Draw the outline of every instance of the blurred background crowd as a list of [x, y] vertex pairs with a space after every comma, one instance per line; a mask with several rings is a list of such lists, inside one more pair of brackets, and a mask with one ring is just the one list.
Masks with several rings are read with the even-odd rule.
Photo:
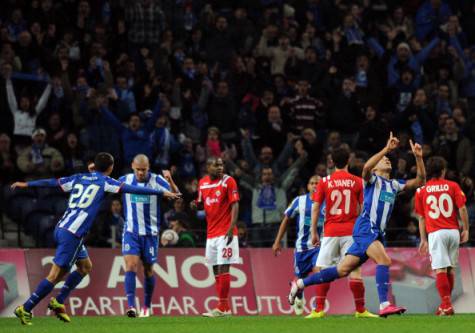
[[[54, 177], [87, 171], [87, 163], [97, 152], [108, 151], [116, 158], [115, 177], [130, 171], [131, 159], [140, 152], [150, 157], [152, 172], [170, 169], [184, 197], [163, 207], [163, 229], [171, 228], [181, 235], [178, 246], [202, 246], [205, 239], [205, 221], [202, 214], [190, 213], [187, 203], [196, 197], [198, 179], [203, 175], [207, 156], [221, 156], [226, 163], [226, 172], [237, 179], [241, 194], [239, 231], [241, 246], [271, 246], [284, 210], [294, 196], [305, 192], [307, 179], [313, 174], [328, 175], [334, 168], [328, 154], [335, 148], [346, 146], [352, 151], [350, 170], [359, 176], [366, 159], [384, 146], [390, 129], [400, 138], [401, 148], [391, 156], [394, 177], [407, 178], [415, 175], [415, 164], [408, 145], [410, 137], [423, 145], [424, 156], [441, 155], [447, 158], [450, 170], [448, 177], [459, 182], [466, 194], [471, 224], [475, 220], [473, 144], [475, 137], [475, 1], [465, 0], [373, 0], [238, 0], [203, 1], [195, 0], [29, 0], [3, 0], [0, 16], [0, 181], [2, 188], [2, 237], [16, 229], [16, 245], [51, 246], [54, 224], [66, 205], [64, 196], [56, 191], [40, 190], [11, 193], [7, 186], [12, 180]], [[394, 246], [417, 246], [418, 240], [417, 222], [412, 213], [412, 193], [406, 193], [398, 202], [388, 226], [388, 244]], [[112, 197], [106, 203], [87, 242], [95, 246], [118, 246], [123, 220], [120, 198]], [[292, 245], [295, 233], [292, 227], [288, 235], [288, 246]]]

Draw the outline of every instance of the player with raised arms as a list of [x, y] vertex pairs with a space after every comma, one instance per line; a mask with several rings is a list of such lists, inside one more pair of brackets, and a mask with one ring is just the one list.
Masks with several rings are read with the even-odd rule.
[[[419, 226], [421, 242], [419, 248], [422, 254], [430, 253], [432, 269], [436, 272], [436, 285], [441, 299], [441, 303], [437, 310], [436, 315], [453, 315], [454, 311], [451, 300], [451, 294], [455, 281], [454, 270], [458, 263], [459, 245], [468, 241], [469, 237], [469, 222], [467, 209], [465, 205], [466, 197], [458, 184], [445, 178], [447, 163], [442, 157], [434, 156], [427, 161], [427, 170], [428, 180], [425, 186], [418, 189], [415, 196], [415, 211], [419, 218]], [[457, 211], [462, 219], [462, 233], [459, 232], [459, 223], [457, 217]]]
[[[141, 261], [144, 269], [144, 305], [141, 309], [140, 317], [149, 317], [151, 313], [151, 302], [155, 285], [155, 278], [153, 272], [153, 264], [157, 261], [158, 249], [158, 237], [160, 225], [160, 207], [161, 197], [126, 193], [123, 196], [125, 224], [122, 241], [122, 252], [125, 263], [125, 289], [128, 306], [126, 313], [128, 317], [136, 317], [137, 313], [135, 301], [136, 283], [136, 276], [139, 264]], [[146, 155], [140, 154], [134, 157], [131, 165], [133, 172], [120, 177], [119, 181], [131, 185], [163, 191], [179, 192], [168, 170], [164, 170], [162, 175], [151, 173], [149, 160]]]
[[[325, 219], [319, 255], [316, 264], [318, 270], [336, 265], [342, 260], [353, 243], [352, 235], [354, 226], [363, 202], [363, 179], [347, 172], [350, 154], [346, 148], [337, 148], [330, 154], [336, 169], [331, 175], [323, 178], [313, 196], [314, 203], [312, 211], [312, 224], [311, 231], [313, 244], [319, 244], [320, 240], [317, 231], [317, 221], [321, 206], [326, 203]], [[353, 295], [356, 309], [355, 318], [369, 318], [378, 317], [367, 310], [365, 306], [365, 289], [361, 274], [361, 269], [358, 265], [349, 275], [349, 285]], [[317, 284], [317, 309], [311, 313], [310, 318], [320, 318], [325, 316], [324, 308], [326, 297], [330, 287], [330, 282]]]
[[289, 294], [289, 303], [293, 304], [296, 296], [300, 290], [310, 285], [326, 283], [342, 277], [348, 276], [353, 270], [370, 258], [377, 264], [376, 271], [376, 281], [380, 305], [379, 316], [384, 317], [390, 315], [403, 313], [407, 309], [391, 304], [388, 300], [388, 294], [390, 282], [389, 269], [391, 261], [384, 248], [384, 232], [395, 202], [397, 194], [401, 191], [415, 189], [425, 184], [425, 171], [421, 145], [410, 142], [411, 148], [416, 160], [417, 177], [407, 181], [391, 179], [390, 175], [392, 170], [391, 161], [385, 156], [399, 146], [399, 140], [391, 133], [385, 147], [379, 152], [372, 156], [364, 165], [362, 176], [364, 183], [364, 199], [363, 210], [356, 222], [353, 232], [354, 243], [348, 250], [344, 259], [336, 266], [324, 269], [304, 279], [300, 279], [291, 283], [291, 288]]
[[71, 192], [67, 209], [56, 226], [54, 234], [57, 247], [50, 271], [46, 278], [41, 281], [35, 290], [24, 304], [16, 308], [14, 313], [20, 320], [23, 325], [31, 325], [32, 309], [45, 297], [51, 292], [56, 284], [60, 282], [69, 271], [74, 263], [78, 268], [68, 276], [58, 296], [51, 299], [48, 306], [56, 315], [59, 319], [65, 322], [71, 322], [65, 310], [64, 302], [71, 292], [91, 270], [92, 263], [88, 255], [87, 250], [83, 243], [84, 238], [91, 228], [101, 203], [107, 192], [112, 193], [131, 193], [145, 195], [158, 195], [174, 199], [178, 198], [180, 195], [162, 189], [158, 190], [129, 185], [118, 181], [109, 177], [113, 170], [114, 164], [114, 158], [108, 153], [97, 153], [94, 162], [95, 172], [78, 174], [58, 179], [46, 179], [27, 182], [17, 182], [11, 185], [11, 189], [34, 187], [59, 187], [65, 192]]
[[[310, 228], [311, 224], [312, 206], [313, 202], [311, 198], [317, 188], [317, 184], [321, 181], [321, 177], [317, 175], [313, 175], [309, 180], [307, 184], [307, 189], [308, 193], [295, 197], [286, 210], [274, 243], [272, 249], [275, 256], [279, 255], [281, 251], [281, 241], [287, 229], [288, 224], [291, 219], [297, 219], [296, 227], [297, 229], [297, 238], [295, 243], [294, 258], [294, 273], [297, 278], [304, 278], [310, 273], [315, 270], [316, 263], [319, 252], [319, 246], [312, 243]], [[296, 315], [302, 315], [304, 308], [303, 291], [297, 295], [294, 305], [294, 311]], [[320, 217], [324, 215], [324, 205], [322, 205]]]
[[238, 216], [239, 204], [239, 196], [237, 184], [233, 177], [224, 174], [224, 165], [221, 158], [213, 157], [207, 158], [207, 175], [200, 179], [198, 187], [198, 198], [190, 203], [192, 210], [200, 209], [204, 209], [206, 215], [207, 225], [206, 260], [207, 264], [213, 267], [216, 283], [216, 288], [219, 300], [217, 308], [203, 314], [208, 317], [220, 317], [232, 315], [228, 300], [230, 288], [230, 264], [239, 264], [239, 248], [236, 225]]

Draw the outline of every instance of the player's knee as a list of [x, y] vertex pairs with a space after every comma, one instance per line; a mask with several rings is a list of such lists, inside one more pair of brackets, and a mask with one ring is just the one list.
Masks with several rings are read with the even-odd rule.
[[83, 276], [85, 276], [91, 273], [92, 269], [92, 264], [90, 261], [79, 266], [77, 270]]
[[384, 256], [382, 256], [377, 264], [381, 265], [390, 266], [392, 263], [392, 261], [390, 257], [386, 255]]
[[138, 264], [135, 262], [131, 262], [126, 264], [126, 271], [133, 272], [137, 272], [138, 268]]
[[339, 276], [341, 277], [345, 277], [349, 275], [351, 273], [352, 269], [350, 267], [346, 266], [338, 266], [337, 268]]

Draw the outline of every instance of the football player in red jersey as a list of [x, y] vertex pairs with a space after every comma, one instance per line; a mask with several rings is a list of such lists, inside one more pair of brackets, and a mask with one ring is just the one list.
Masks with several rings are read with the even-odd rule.
[[206, 214], [207, 226], [206, 259], [208, 265], [212, 266], [216, 281], [216, 287], [219, 300], [217, 308], [203, 314], [208, 317], [219, 317], [231, 315], [228, 299], [230, 287], [230, 265], [239, 263], [239, 249], [236, 224], [238, 216], [239, 204], [239, 195], [236, 181], [231, 176], [224, 174], [224, 165], [221, 158], [211, 157], [207, 159], [207, 170], [208, 174], [199, 181], [198, 190], [198, 199], [191, 203], [191, 209], [204, 209]]
[[[453, 315], [454, 311], [451, 301], [451, 295], [454, 285], [454, 269], [458, 262], [459, 244], [468, 242], [469, 236], [469, 226], [467, 209], [465, 205], [466, 199], [465, 195], [458, 184], [445, 179], [446, 167], [447, 163], [442, 157], [434, 156], [427, 161], [427, 174], [429, 179], [425, 186], [421, 187], [416, 191], [415, 200], [415, 211], [419, 217], [419, 226], [421, 239], [420, 250], [424, 255], [428, 251], [430, 255], [432, 268], [436, 273], [436, 284], [441, 300], [441, 304], [435, 314], [439, 315]], [[459, 231], [459, 223], [457, 217], [457, 210], [460, 215], [463, 225], [461, 235]]]
[[[348, 249], [353, 243], [353, 227], [361, 209], [363, 198], [363, 179], [347, 172], [350, 154], [346, 148], [338, 148], [331, 153], [331, 157], [336, 167], [336, 171], [329, 176], [325, 177], [318, 183], [317, 190], [313, 193], [312, 224], [312, 242], [315, 246], [320, 242], [317, 232], [317, 218], [321, 204], [326, 203], [323, 236], [316, 265], [318, 269], [330, 267], [338, 264], [345, 256]], [[354, 297], [356, 310], [355, 317], [360, 318], [371, 318], [378, 317], [367, 310], [365, 306], [365, 290], [361, 274], [361, 270], [358, 266], [349, 276], [349, 285]], [[324, 307], [327, 294], [330, 287], [330, 282], [317, 285], [317, 306], [307, 318], [320, 318], [325, 316]]]

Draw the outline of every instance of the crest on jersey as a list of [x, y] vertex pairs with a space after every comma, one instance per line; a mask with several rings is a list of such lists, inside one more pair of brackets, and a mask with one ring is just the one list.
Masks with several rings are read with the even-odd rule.
[[221, 194], [222, 193], [218, 190], [214, 193], [216, 193], [216, 196], [220, 196]]

